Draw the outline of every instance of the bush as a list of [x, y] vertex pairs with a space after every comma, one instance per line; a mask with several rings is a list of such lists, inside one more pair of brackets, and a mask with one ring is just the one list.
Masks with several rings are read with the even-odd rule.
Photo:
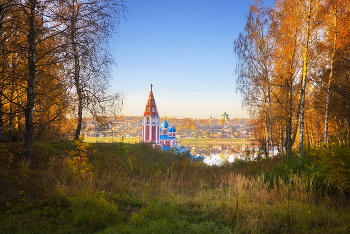
[[337, 187], [343, 188], [350, 193], [350, 147], [346, 146], [331, 147], [327, 147], [323, 146], [325, 147], [320, 147], [315, 149], [315, 155], [319, 161], [322, 165], [322, 173]]

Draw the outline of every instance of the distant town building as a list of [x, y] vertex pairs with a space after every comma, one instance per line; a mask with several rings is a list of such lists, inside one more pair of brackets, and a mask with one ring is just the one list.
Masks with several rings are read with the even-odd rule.
[[225, 111], [222, 115], [222, 117], [219, 121], [219, 125], [224, 125], [231, 124], [229, 117], [229, 116]]
[[142, 141], [146, 143], [151, 143], [155, 145], [159, 145], [162, 146], [162, 149], [168, 149], [177, 147], [178, 141], [176, 137], [176, 127], [170, 127], [169, 123], [165, 119], [161, 125], [160, 123], [160, 119], [157, 108], [152, 89], [153, 85], [151, 85], [150, 91], [143, 117], [142, 126]]

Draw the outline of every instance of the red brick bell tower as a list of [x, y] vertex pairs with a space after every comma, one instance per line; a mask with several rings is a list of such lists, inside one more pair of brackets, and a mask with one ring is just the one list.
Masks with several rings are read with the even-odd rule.
[[155, 100], [153, 94], [152, 89], [153, 85], [151, 84], [150, 92], [144, 113], [143, 117], [142, 134], [142, 141], [146, 143], [148, 143], [159, 144], [160, 132], [159, 125], [160, 127], [160, 118], [157, 109]]

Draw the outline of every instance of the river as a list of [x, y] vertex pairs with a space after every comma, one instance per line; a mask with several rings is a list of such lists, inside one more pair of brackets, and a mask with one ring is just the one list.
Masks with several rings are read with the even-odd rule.
[[259, 150], [258, 144], [234, 143], [231, 144], [211, 144], [197, 145], [199, 144], [193, 145], [190, 144], [186, 145], [181, 145], [188, 149], [193, 156], [199, 156], [204, 157], [204, 163], [211, 165], [220, 165], [226, 162], [230, 163], [237, 159], [245, 159], [248, 149], [252, 155]]

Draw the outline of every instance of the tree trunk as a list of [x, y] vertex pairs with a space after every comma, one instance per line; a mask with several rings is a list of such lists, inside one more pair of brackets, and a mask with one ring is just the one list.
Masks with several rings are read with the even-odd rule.
[[266, 157], [268, 157], [269, 147], [269, 130], [268, 126], [269, 120], [268, 122], [268, 117], [267, 113], [264, 113], [265, 117], [264, 124], [264, 144], [263, 148], [265, 156]]
[[81, 135], [82, 123], [83, 104], [82, 103], [82, 93], [80, 87], [79, 89], [79, 85], [76, 85], [77, 92], [78, 96], [78, 114], [77, 125], [74, 140], [78, 140], [80, 135]]
[[292, 126], [293, 122], [292, 118], [293, 108], [292, 87], [292, 84], [291, 84], [288, 82], [287, 81], [288, 92], [286, 92], [287, 97], [286, 99], [288, 103], [288, 110], [287, 108], [288, 113], [287, 122], [285, 135], [286, 133], [285, 141], [286, 141], [285, 145], [285, 149], [287, 157], [287, 158], [291, 158], [292, 152], [293, 141], [292, 134]]
[[4, 132], [3, 131], [4, 124], [3, 123], [3, 118], [4, 114], [3, 109], [3, 105], [1, 97], [0, 98], [0, 137], [3, 136]]
[[[329, 78], [327, 84], [327, 92], [326, 96], [325, 111], [324, 129], [324, 133], [323, 142], [326, 143], [328, 142], [328, 137], [329, 129], [328, 131], [329, 119], [329, 110], [330, 96], [330, 92], [331, 78]], [[332, 65], [332, 62], [331, 63]]]
[[12, 103], [10, 103], [9, 115], [8, 128], [8, 137], [10, 142], [14, 141], [13, 140], [13, 125], [14, 117]]
[[302, 78], [300, 96], [301, 96], [300, 101], [300, 129], [299, 134], [300, 132], [299, 139], [299, 146], [298, 144], [299, 151], [299, 155], [302, 156], [303, 156], [304, 147], [303, 146], [304, 142], [305, 126], [305, 108], [306, 88], [306, 79], [307, 69], [306, 60], [306, 56], [305, 54], [303, 64]]
[[286, 130], [285, 144], [285, 148], [286, 154], [288, 158], [291, 158], [292, 152], [292, 144], [293, 146], [292, 137], [292, 120], [290, 114], [288, 117], [286, 128], [285, 132]]
[[270, 82], [268, 82], [268, 101], [269, 121], [269, 141], [268, 156], [270, 156], [270, 151], [273, 150], [273, 119], [271, 101], [271, 97]]
[[[4, 132], [4, 122], [3, 118], [4, 114], [4, 105], [2, 101], [2, 97], [0, 95], [0, 136], [3, 136]], [[4, 7], [1, 3], [0, 6], [0, 43], [3, 43], [3, 27], [4, 11]], [[4, 79], [2, 71], [2, 66], [4, 66], [3, 61], [4, 60], [0, 59], [0, 72], [2, 73], [1, 77], [2, 75], [1, 79]], [[3, 48], [0, 47], [0, 56], [4, 56], [3, 52]], [[4, 90], [2, 87], [1, 91], [3, 94], [3, 90]]]
[[308, 71], [308, 65], [309, 59], [308, 52], [309, 54], [310, 33], [310, 27], [311, 7], [311, 3], [308, 3], [308, 13], [306, 17], [307, 18], [305, 28], [306, 26], [305, 33], [305, 37], [306, 35], [302, 62], [303, 63], [302, 68], [301, 88], [300, 93], [300, 124], [299, 147], [298, 145], [299, 151], [299, 155], [303, 157], [304, 151], [304, 146], [305, 124], [305, 117], [306, 87]]
[[27, 102], [25, 110], [25, 125], [24, 148], [24, 159], [30, 166], [32, 162], [33, 133], [33, 119], [34, 105], [35, 85], [36, 71], [35, 56], [36, 52], [35, 41], [36, 36], [35, 23], [35, 9], [37, 4], [36, 0], [31, 0], [30, 5], [28, 21], [29, 25], [29, 32], [27, 40], [28, 40], [28, 67], [27, 90]]
[[350, 133], [350, 119], [349, 108], [347, 108], [347, 113], [345, 121], [347, 131], [346, 136], [346, 145], [349, 146], [350, 146], [350, 141], [349, 137]]
[[79, 50], [78, 52], [76, 37], [77, 39], [77, 31], [76, 33], [77, 28], [76, 24], [77, 20], [78, 9], [76, 9], [76, 5], [74, 0], [73, 4], [70, 33], [70, 37], [72, 48], [74, 63], [74, 69], [73, 67], [74, 72], [73, 77], [74, 75], [74, 83], [77, 95], [78, 100], [77, 122], [75, 135], [74, 140], [78, 140], [81, 134], [83, 115], [83, 93], [80, 76], [80, 61]]
[[[333, 45], [332, 52], [330, 60], [330, 71], [327, 84], [326, 104], [325, 108], [325, 112], [324, 131], [324, 136], [323, 140], [325, 144], [326, 143], [328, 142], [328, 137], [329, 131], [328, 127], [329, 123], [329, 108], [330, 100], [331, 92], [330, 94], [331, 88], [331, 84], [333, 77], [333, 65], [335, 56], [336, 48], [337, 36], [337, 32], [335, 32], [333, 40]], [[334, 25], [336, 31], [337, 29], [337, 17], [335, 12], [334, 17]]]

